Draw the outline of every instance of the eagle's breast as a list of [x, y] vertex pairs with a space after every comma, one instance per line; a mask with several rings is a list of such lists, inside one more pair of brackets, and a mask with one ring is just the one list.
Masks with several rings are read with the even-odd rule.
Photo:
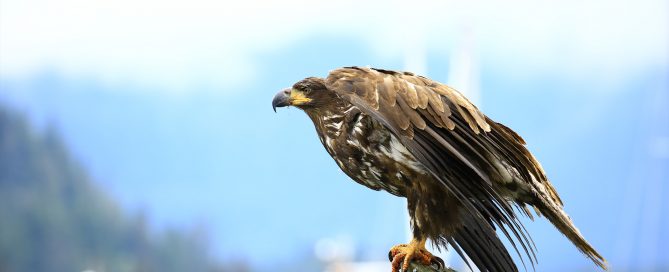
[[407, 186], [411, 186], [411, 181], [418, 176], [426, 175], [425, 169], [391, 131], [370, 116], [363, 113], [352, 104], [346, 108], [335, 111], [321, 113], [314, 121], [321, 141], [325, 148], [341, 169], [350, 177], [357, 182], [375, 190], [383, 189], [395, 195], [405, 196]]

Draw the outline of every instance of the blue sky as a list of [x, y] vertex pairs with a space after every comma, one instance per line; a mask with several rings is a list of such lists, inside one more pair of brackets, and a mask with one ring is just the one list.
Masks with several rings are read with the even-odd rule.
[[[68, 144], [94, 177], [130, 211], [146, 210], [157, 228], [168, 226], [204, 226], [210, 230], [215, 253], [224, 258], [245, 258], [260, 266], [292, 262], [313, 251], [315, 241], [327, 237], [354, 241], [360, 260], [384, 260], [389, 246], [406, 241], [404, 201], [381, 192], [373, 192], [350, 181], [327, 156], [306, 116], [294, 108], [273, 113], [269, 103], [275, 92], [307, 76], [324, 76], [335, 67], [357, 65], [422, 71], [437, 81], [448, 82], [463, 26], [476, 35], [474, 40], [482, 106], [486, 114], [518, 131], [541, 162], [566, 203], [566, 209], [584, 234], [615, 266], [641, 268], [669, 264], [665, 255], [669, 242], [666, 189], [669, 142], [667, 27], [667, 4], [659, 1], [625, 2], [545, 2], [546, 7], [527, 1], [515, 1], [512, 8], [496, 2], [477, 1], [463, 6], [454, 2], [407, 7], [389, 5], [380, 13], [405, 19], [401, 23], [391, 18], [374, 19], [365, 16], [381, 8], [366, 3], [339, 21], [348, 4], [307, 7], [296, 1], [279, 6], [263, 1], [228, 6], [202, 0], [189, 5], [177, 1], [152, 10], [156, 2], [142, 1], [132, 10], [125, 1], [95, 5], [69, 1], [28, 8], [20, 1], [1, 0], [0, 13], [0, 99], [29, 115], [36, 125], [50, 124], [59, 128]], [[539, 271], [561, 271], [565, 268], [592, 270], [592, 266], [549, 224], [541, 220], [527, 225], [539, 249]], [[68, 16], [50, 16], [46, 9], [53, 8]], [[27, 25], [21, 14], [33, 18], [47, 16]], [[508, 9], [508, 14], [498, 14], [495, 9]]]

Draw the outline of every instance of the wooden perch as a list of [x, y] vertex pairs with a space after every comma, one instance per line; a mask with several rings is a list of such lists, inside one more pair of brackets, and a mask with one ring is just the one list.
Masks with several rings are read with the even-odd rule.
[[436, 269], [432, 266], [428, 266], [411, 262], [408, 271], [400, 271], [403, 272], [458, 272], [448, 267], [440, 269]]

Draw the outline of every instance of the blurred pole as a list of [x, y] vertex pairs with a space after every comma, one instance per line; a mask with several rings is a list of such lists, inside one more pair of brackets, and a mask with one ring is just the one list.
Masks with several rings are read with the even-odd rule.
[[409, 71], [419, 75], [427, 76], [427, 66], [426, 23], [419, 10], [417, 10], [421, 5], [413, 2], [411, 5], [407, 5], [400, 3], [396, 4], [405, 6], [407, 9], [402, 13], [404, 17], [401, 26], [401, 32], [404, 37], [404, 71]]
[[[462, 22], [456, 38], [456, 43], [450, 55], [449, 72], [447, 84], [465, 95], [469, 100], [480, 108], [482, 107], [480, 88], [480, 81], [475, 30], [466, 22]], [[444, 260], [453, 268], [459, 271], [466, 271], [468, 268], [451, 249], [445, 255]]]
[[[404, 38], [403, 37], [404, 65], [403, 70], [411, 72], [418, 75], [428, 76], [427, 57], [427, 35], [426, 33], [428, 26], [421, 9], [429, 5], [423, 5], [423, 1], [418, 0], [408, 5], [404, 2], [396, 1], [392, 4], [405, 7], [399, 15], [402, 19], [399, 27]], [[410, 241], [413, 237], [410, 225], [410, 218], [406, 208], [406, 201], [402, 210], [404, 215], [407, 241]], [[426, 249], [445, 260], [448, 258], [428, 244]], [[447, 260], [445, 265], [449, 266], [450, 264]]]
[[[479, 77], [478, 60], [476, 52], [475, 34], [472, 28], [468, 24], [464, 23], [456, 39], [457, 43], [452, 52], [449, 67], [448, 85], [460, 91], [474, 103], [481, 107], [481, 97], [479, 87]], [[404, 5], [408, 8], [404, 12], [404, 18], [402, 26], [402, 33], [406, 35], [404, 47], [404, 70], [420, 75], [428, 76], [426, 34], [427, 27], [425, 19], [420, 14], [420, 4], [413, 4], [411, 5]], [[440, 252], [428, 244], [428, 249], [443, 259], [447, 265], [460, 270], [466, 269], [463, 264], [459, 262], [458, 256], [451, 251]], [[410, 219], [407, 212], [403, 211], [407, 222], [406, 228], [407, 238], [411, 240], [412, 234], [409, 223]]]
[[[481, 107], [481, 99], [479, 77], [479, 72], [477, 51], [474, 29], [467, 23], [468, 19], [464, 19], [461, 23], [461, 28], [459, 32], [459, 37], [456, 38], [457, 43], [450, 55], [451, 59], [449, 65], [448, 85], [460, 91], [474, 103]], [[419, 75], [428, 76], [427, 57], [427, 37], [426, 33], [428, 26], [420, 10], [424, 6], [419, 3], [414, 3], [410, 5], [404, 5], [406, 8], [400, 17], [402, 18], [401, 30], [404, 36], [404, 70], [412, 72]], [[451, 251], [440, 252], [428, 245], [429, 250], [442, 258], [448, 266], [464, 271], [466, 268], [459, 260], [458, 256]], [[411, 229], [408, 223], [410, 219], [407, 212], [403, 211], [406, 219], [406, 228], [407, 238], [411, 240], [412, 234]], [[394, 4], [402, 4], [399, 1]]]
[[469, 100], [480, 108], [482, 103], [481, 99], [478, 60], [475, 32], [471, 26], [465, 25], [460, 30], [457, 42], [450, 56], [449, 73], [447, 84], [465, 95]]

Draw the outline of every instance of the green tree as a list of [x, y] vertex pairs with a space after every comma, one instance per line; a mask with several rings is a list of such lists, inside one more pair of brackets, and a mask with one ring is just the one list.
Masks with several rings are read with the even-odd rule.
[[[206, 237], [201, 231], [189, 231], [171, 230], [160, 233], [149, 233], [144, 216], [127, 216], [116, 203], [98, 187], [72, 157], [54, 129], [48, 129], [43, 133], [36, 133], [23, 117], [0, 105], [0, 271], [81, 271], [85, 270], [104, 271], [223, 271], [222, 265], [208, 256]], [[231, 270], [237, 271], [244, 270], [244, 265], [238, 265]]]

